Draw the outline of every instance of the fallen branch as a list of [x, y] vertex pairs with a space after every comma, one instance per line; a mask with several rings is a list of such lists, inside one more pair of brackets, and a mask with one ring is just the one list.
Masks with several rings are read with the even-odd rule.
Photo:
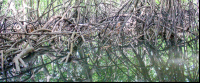
[[27, 48], [21, 51], [21, 53], [17, 54], [18, 55], [14, 57], [13, 61], [15, 64], [17, 72], [18, 71], [20, 71], [19, 60], [21, 62], [24, 67], [28, 67], [27, 66], [23, 60], [22, 59], [26, 54], [27, 56], [29, 52], [30, 53], [34, 51], [34, 48], [32, 47], [27, 47]]

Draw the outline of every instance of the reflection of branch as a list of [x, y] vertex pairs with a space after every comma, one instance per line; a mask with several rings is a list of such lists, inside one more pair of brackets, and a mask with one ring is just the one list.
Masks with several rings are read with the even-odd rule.
[[149, 76], [148, 71], [147, 67], [146, 67], [144, 62], [141, 57], [136, 51], [132, 45], [131, 44], [132, 50], [135, 54], [138, 61], [141, 67], [144, 67], [140, 69], [143, 71], [141, 72], [144, 77], [144, 79], [145, 79], [149, 81], [151, 81], [150, 74]]
[[109, 59], [110, 57], [111, 62], [113, 62], [118, 69], [122, 72], [129, 78], [131, 78], [128, 74], [123, 71], [117, 64], [111, 57], [110, 53], [106, 50], [106, 54], [108, 57]]
[[[70, 46], [70, 51], [66, 57], [66, 58], [63, 58], [61, 61], [62, 62], [65, 60], [65, 63], [67, 62], [70, 55], [72, 55], [72, 52], [73, 52], [73, 42], [70, 43], [72, 45]], [[74, 36], [77, 33], [73, 32], [72, 36], [71, 36], [71, 40], [73, 40], [74, 39]], [[68, 44], [69, 44], [69, 43]]]

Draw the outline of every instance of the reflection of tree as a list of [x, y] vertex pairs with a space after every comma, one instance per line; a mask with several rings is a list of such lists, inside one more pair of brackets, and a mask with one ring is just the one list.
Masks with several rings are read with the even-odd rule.
[[[143, 1], [125, 0], [120, 3], [116, 1], [101, 1], [94, 0], [94, 2], [84, 1], [85, 0], [75, 1], [71, 0], [63, 1], [63, 3], [51, 0], [52, 2], [48, 4], [44, 12], [40, 15], [38, 10], [34, 12], [34, 8], [29, 10], [26, 16], [32, 20], [22, 21], [20, 20], [25, 16], [18, 15], [21, 11], [14, 11], [19, 13], [15, 16], [11, 16], [7, 15], [9, 9], [1, 10], [0, 23], [0, 49], [1, 55], [0, 59], [1, 61], [0, 80], [3, 81], [56, 81], [64, 81], [69, 82], [78, 81], [82, 82], [87, 81], [154, 81], [199, 81], [199, 59], [198, 55], [199, 49], [199, 33], [198, 16], [199, 12], [193, 10], [198, 10], [198, 7], [193, 3], [187, 1], [188, 5], [184, 5], [185, 3], [178, 0], [176, 1], [164, 1], [156, 2], [153, 0], [149, 1], [147, 0]], [[184, 10], [186, 6], [191, 10]], [[34, 2], [30, 2], [32, 8]], [[1, 3], [4, 7], [6, 5]], [[41, 7], [38, 5], [37, 9]]]

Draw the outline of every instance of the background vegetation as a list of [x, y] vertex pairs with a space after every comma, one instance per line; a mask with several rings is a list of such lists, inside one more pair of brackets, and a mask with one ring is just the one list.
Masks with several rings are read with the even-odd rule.
[[0, 0], [0, 64], [0, 81], [3, 82], [23, 81], [32, 82], [41, 82], [45, 81], [50, 82], [82, 82], [86, 81], [99, 82], [137, 82], [141, 81], [150, 82], [199, 82], [199, 0]]

